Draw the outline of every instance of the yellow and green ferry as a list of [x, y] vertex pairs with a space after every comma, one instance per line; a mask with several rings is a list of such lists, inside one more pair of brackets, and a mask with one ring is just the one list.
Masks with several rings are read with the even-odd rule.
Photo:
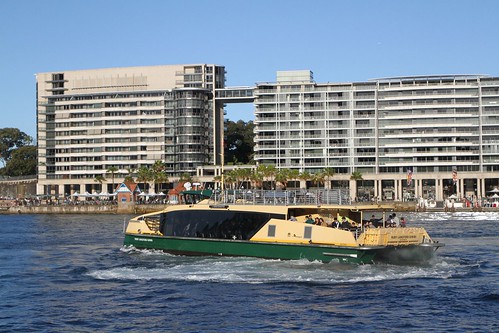
[[[366, 220], [374, 214], [383, 215], [380, 220], [384, 221], [384, 214], [392, 211], [394, 207], [387, 205], [326, 205], [291, 203], [277, 204], [242, 202], [223, 203], [207, 199], [209, 194], [187, 190], [183, 195], [184, 204], [170, 205], [160, 211], [139, 216], [131, 219], [126, 226], [124, 244], [139, 249], [155, 249], [178, 255], [239, 256], [289, 260], [305, 259], [326, 262], [334, 261], [365, 264], [382, 262], [398, 264], [416, 264], [428, 262], [433, 256], [435, 251], [444, 244], [433, 240], [423, 227], [370, 227]], [[310, 224], [306, 222], [309, 216], [323, 218], [323, 225]], [[329, 226], [335, 218], [341, 221], [344, 217], [348, 226], [335, 227]]]

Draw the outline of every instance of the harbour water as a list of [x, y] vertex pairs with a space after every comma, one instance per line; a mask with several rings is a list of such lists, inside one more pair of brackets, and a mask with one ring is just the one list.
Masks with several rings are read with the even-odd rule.
[[466, 212], [462, 213], [406, 213], [410, 225], [424, 226], [433, 238], [446, 244], [428, 266], [413, 266], [329, 264], [304, 261], [281, 261], [246, 258], [192, 257], [175, 256], [153, 251], [139, 251], [122, 247], [124, 215], [0, 215], [0, 332], [220, 332], [227, 331], [248, 332], [252, 331], [273, 332], [291, 331], [310, 332], [499, 332], [499, 213]]

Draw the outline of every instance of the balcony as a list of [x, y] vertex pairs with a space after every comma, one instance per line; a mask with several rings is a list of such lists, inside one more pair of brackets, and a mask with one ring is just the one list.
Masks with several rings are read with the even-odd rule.
[[431, 109], [442, 108], [454, 108], [458, 107], [463, 108], [467, 108], [478, 107], [480, 104], [477, 102], [459, 103], [453, 102], [437, 103], [430, 102], [426, 103], [417, 104], [409, 103], [393, 105], [382, 105], [378, 104], [378, 109], [381, 111], [389, 111], [422, 109], [426, 109], [431, 108]]

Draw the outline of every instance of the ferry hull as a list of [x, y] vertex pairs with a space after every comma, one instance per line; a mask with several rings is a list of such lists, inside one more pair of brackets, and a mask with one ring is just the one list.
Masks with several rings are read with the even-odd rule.
[[365, 264], [384, 262], [398, 264], [411, 264], [428, 261], [436, 250], [431, 247], [412, 246], [403, 248], [395, 247], [344, 247], [313, 244], [291, 244], [227, 240], [203, 239], [179, 237], [169, 237], [149, 235], [139, 235], [125, 234], [124, 245], [142, 249], [150, 249], [161, 250], [172, 254], [189, 255], [224, 256], [235, 256], [254, 257], [270, 259], [295, 260], [302, 259], [322, 261], [326, 263], [332, 261]]
[[399, 247], [392, 246], [381, 249], [378, 251], [375, 257], [375, 262], [385, 262], [400, 265], [408, 265], [415, 264], [428, 263], [434, 256], [435, 251], [442, 245], [436, 243], [425, 243], [421, 244]]
[[270, 259], [292, 260], [305, 259], [312, 261], [328, 262], [333, 261], [363, 264], [369, 264], [374, 262], [375, 256], [379, 249], [375, 248], [351, 247], [339, 247], [311, 244], [293, 244], [258, 242], [233, 240], [203, 239], [176, 237], [166, 237], [162, 236], [126, 234], [124, 244], [126, 246], [133, 246], [139, 249], [155, 249], [174, 254], [189, 255], [226, 256], [237, 256], [254, 257]]

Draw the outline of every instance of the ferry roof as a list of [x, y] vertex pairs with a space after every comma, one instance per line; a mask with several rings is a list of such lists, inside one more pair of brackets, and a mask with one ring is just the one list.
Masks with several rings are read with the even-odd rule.
[[206, 210], [221, 209], [239, 211], [254, 211], [272, 213], [285, 214], [292, 210], [344, 210], [370, 212], [378, 211], [379, 212], [386, 211], [386, 212], [395, 210], [395, 206], [388, 204], [370, 204], [348, 205], [319, 205], [308, 204], [286, 205], [262, 204], [245, 204], [215, 203], [210, 200], [204, 200], [196, 204], [189, 204], [171, 205], [166, 207], [161, 211], [145, 214], [143, 215], [153, 215], [161, 212], [165, 212], [185, 210]]

